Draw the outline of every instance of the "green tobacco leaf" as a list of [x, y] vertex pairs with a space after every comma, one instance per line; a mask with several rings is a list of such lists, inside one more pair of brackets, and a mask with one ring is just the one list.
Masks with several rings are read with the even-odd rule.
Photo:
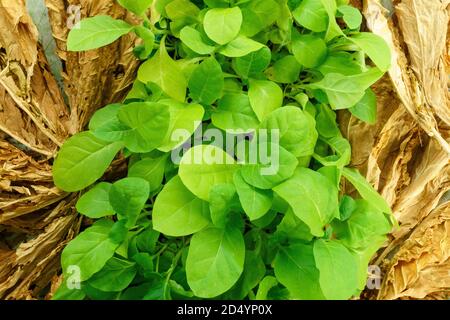
[[239, 33], [242, 23], [243, 18], [241, 10], [237, 6], [232, 8], [216, 8], [208, 10], [205, 15], [203, 23], [205, 31], [209, 38], [219, 44], [224, 45], [236, 38]]
[[137, 102], [122, 106], [118, 114], [119, 120], [130, 128], [123, 139], [126, 147], [132, 152], [141, 153], [149, 152], [155, 149], [161, 145], [165, 137], [168, 130], [170, 119], [170, 113], [167, 107], [161, 103], [147, 102]]
[[217, 184], [228, 183], [233, 183], [233, 176], [238, 167], [234, 159], [220, 148], [210, 145], [198, 145], [200, 146], [195, 146], [186, 152], [181, 160], [179, 171], [180, 177], [186, 187], [196, 196], [203, 200], [208, 201], [210, 192], [213, 186]]
[[64, 248], [61, 258], [63, 273], [66, 274], [73, 272], [71, 268], [79, 268], [81, 281], [87, 280], [94, 274], [101, 270], [109, 259], [113, 256], [115, 251], [119, 244], [114, 243], [108, 236], [111, 229], [114, 223], [110, 220], [103, 219], [98, 221], [92, 226], [81, 233]]
[[252, 39], [243, 36], [239, 36], [231, 41], [224, 47], [219, 50], [219, 54], [220, 53], [228, 57], [236, 58], [237, 57], [242, 57], [259, 50], [265, 46], [263, 44]]
[[210, 193], [209, 200], [211, 219], [214, 225], [220, 228], [224, 228], [227, 222], [228, 215], [232, 207], [236, 197], [236, 187], [232, 184], [219, 184], [212, 187]]
[[241, 34], [245, 36], [252, 37], [261, 31], [265, 28], [271, 25], [279, 18], [280, 14], [280, 5], [276, 1], [272, 0], [255, 0], [251, 1], [247, 1], [242, 7], [243, 23], [242, 22]]
[[154, 229], [168, 236], [186, 236], [197, 232], [203, 229], [210, 223], [209, 216], [208, 203], [199, 199], [188, 190], [183, 184], [178, 175], [166, 184], [162, 191], [158, 195], [155, 202], [153, 212], [153, 221]]
[[153, 52], [155, 41], [155, 36], [151, 30], [147, 28], [140, 25], [135, 27], [134, 31], [143, 41], [144, 42], [139, 51], [139, 58], [142, 59], [147, 59], [152, 52]]
[[157, 149], [163, 152], [168, 152], [180, 146], [190, 138], [190, 137], [200, 125], [205, 112], [203, 107], [199, 104], [193, 104], [195, 103], [188, 104], [169, 99], [165, 99], [158, 102], [167, 106], [168, 106], [170, 117], [170, 121], [168, 131], [159, 148]]
[[358, 262], [355, 256], [350, 251], [337, 241], [319, 239], [314, 242], [314, 250], [313, 248], [315, 262], [320, 274], [319, 282], [323, 293], [326, 298], [332, 300], [347, 300], [355, 293], [358, 287]]
[[364, 51], [380, 70], [384, 72], [390, 68], [391, 62], [391, 55], [389, 47], [382, 37], [371, 33], [365, 32], [361, 32], [354, 35], [348, 38], [348, 39], [354, 43]]
[[249, 97], [245, 94], [242, 93], [238, 94], [225, 94], [218, 104], [218, 106], [214, 113], [212, 113], [211, 118], [212, 122], [216, 127], [226, 131], [229, 130], [239, 130], [250, 131], [258, 127], [259, 122], [250, 105]]
[[300, 4], [296, 9], [291, 12], [296, 22], [302, 26], [312, 31], [317, 32], [322, 32], [326, 30], [328, 25], [328, 16], [327, 12], [321, 2], [316, 0], [303, 0]]
[[142, 64], [138, 71], [138, 79], [142, 82], [146, 83], [149, 82], [153, 83], [160, 87], [168, 96], [176, 100], [183, 102], [185, 101], [187, 81], [182, 71], [179, 66], [167, 53], [164, 41], [161, 41], [160, 47], [157, 53], [153, 57]]
[[204, 55], [214, 53], [215, 47], [206, 43], [202, 36], [200, 32], [190, 26], [186, 26], [181, 30], [180, 34], [180, 38], [183, 43], [190, 49], [197, 53]]
[[296, 37], [292, 42], [292, 50], [295, 57], [300, 64], [308, 68], [313, 68], [318, 66], [323, 63], [327, 55], [327, 47], [325, 42], [322, 38], [309, 34], [307, 35], [301, 35]]
[[118, 0], [119, 4], [121, 5], [125, 8], [139, 16], [140, 16], [144, 15], [147, 10], [150, 6], [152, 4], [153, 0], [138, 0], [140, 1], [132, 0]]
[[122, 20], [116, 20], [109, 16], [103, 16], [101, 15], [81, 20], [70, 32], [67, 41], [67, 47], [69, 51], [84, 51], [98, 48], [112, 43], [122, 36], [132, 31], [134, 27]]
[[292, 106], [288, 106], [277, 109], [267, 116], [266, 120], [262, 122], [260, 128], [271, 130], [279, 130], [280, 145], [297, 157], [311, 156], [314, 152], [314, 148], [318, 137], [318, 134], [315, 128], [315, 121], [313, 117], [299, 108]]
[[188, 0], [173, 0], [165, 6], [165, 10], [168, 17], [173, 20], [191, 19], [195, 21], [195, 19], [200, 12], [200, 10], [195, 4]]
[[258, 163], [252, 163], [246, 162], [241, 169], [241, 173], [244, 179], [247, 183], [260, 189], [271, 189], [292, 176], [298, 165], [298, 161], [296, 157], [285, 149], [276, 144], [271, 144], [267, 146], [267, 158], [271, 161], [258, 161]]
[[252, 77], [262, 72], [269, 66], [271, 59], [271, 52], [268, 47], [264, 47], [259, 50], [252, 52], [247, 55], [233, 59], [233, 67], [237, 74], [245, 78]]
[[312, 234], [319, 237], [323, 235], [323, 227], [339, 215], [338, 198], [338, 190], [326, 177], [312, 170], [305, 168], [298, 168], [293, 177], [274, 188], [273, 190], [290, 205], [295, 215], [308, 225]]
[[336, 21], [336, 12], [337, 8], [335, 0], [320, 0], [328, 15], [328, 25], [325, 37], [325, 39], [327, 42], [335, 38], [336, 37], [343, 35], [343, 33]]
[[356, 206], [350, 217], [344, 222], [337, 222], [333, 224], [333, 229], [336, 235], [337, 239], [347, 247], [355, 249], [363, 249], [370, 246], [373, 240], [390, 232], [392, 228], [390, 223], [384, 214], [372, 206], [367, 201], [361, 200], [356, 200]]
[[104, 173], [120, 149], [124, 148], [122, 142], [110, 143], [96, 138], [89, 132], [84, 132], [75, 135], [67, 140], [59, 152], [53, 166], [53, 175], [54, 181], [57, 187], [68, 192], [72, 192], [79, 191], [89, 186], [101, 177]]
[[377, 102], [375, 93], [370, 89], [368, 89], [362, 99], [353, 107], [349, 109], [352, 114], [359, 119], [370, 124], [375, 124], [377, 120]]
[[334, 110], [345, 109], [350, 108], [354, 106], [361, 100], [365, 93], [366, 88], [364, 87], [358, 82], [354, 80], [349, 77], [339, 74], [335, 73], [328, 73], [321, 81], [307, 85], [311, 88], [323, 90], [326, 94], [329, 100], [331, 106]]
[[122, 124], [117, 117], [118, 113], [122, 106], [121, 104], [111, 104], [99, 110], [94, 114], [89, 123], [89, 130], [98, 138], [107, 141], [113, 142], [122, 140], [126, 135], [129, 129], [126, 125]]
[[248, 184], [242, 177], [241, 173], [237, 171], [234, 176], [234, 183], [242, 206], [245, 212], [251, 221], [256, 220], [264, 216], [270, 209], [272, 207], [273, 195], [271, 190], [266, 190], [258, 189]]
[[274, 287], [278, 285], [278, 282], [276, 278], [272, 276], [267, 276], [262, 279], [258, 286], [258, 289], [255, 300], [267, 300], [269, 291]]
[[243, 237], [239, 229], [230, 226], [224, 229], [214, 228], [210, 228], [195, 234], [191, 240], [186, 265], [187, 280], [190, 287], [196, 296], [203, 298], [213, 298], [227, 291], [237, 282], [243, 271], [245, 254], [245, 245]]
[[129, 167], [128, 176], [132, 177], [145, 179], [149, 184], [150, 190], [150, 194], [158, 190], [162, 183], [165, 171], [165, 167], [167, 162], [167, 157], [168, 156], [164, 155], [157, 158], [146, 158], [135, 163]]
[[106, 263], [102, 270], [91, 277], [88, 282], [89, 285], [99, 290], [107, 292], [118, 292], [123, 290], [127, 288], [130, 284], [134, 278], [137, 272], [136, 263], [125, 260], [113, 257]]
[[392, 213], [391, 209], [387, 203], [384, 199], [367, 181], [356, 169], [344, 168], [343, 173], [344, 177], [349, 180], [351, 184], [355, 187], [363, 199], [367, 201], [373, 206], [379, 210], [385, 213]]
[[277, 231], [285, 234], [289, 239], [309, 242], [315, 237], [311, 233], [309, 227], [293, 213], [293, 211], [290, 207], [277, 227]]
[[360, 64], [355, 59], [353, 55], [347, 52], [330, 52], [327, 57], [325, 61], [319, 66], [316, 68], [324, 75], [331, 73], [338, 73], [344, 75], [354, 75], [362, 73], [362, 69]]
[[126, 226], [130, 228], [134, 226], [138, 217], [145, 205], [149, 197], [150, 193], [149, 183], [145, 179], [130, 177], [129, 178], [125, 178], [114, 183], [110, 191], [110, 203], [120, 218], [127, 219]]
[[190, 95], [194, 100], [199, 102], [204, 105], [211, 105], [222, 96], [222, 93], [224, 85], [224, 77], [221, 66], [213, 57], [211, 57], [203, 61], [193, 72], [190, 78], [188, 86], [190, 91]]
[[259, 121], [263, 121], [265, 117], [273, 111], [281, 107], [283, 103], [284, 94], [281, 88], [275, 83], [271, 81], [259, 80], [250, 80], [248, 93], [251, 105], [253, 109], [259, 120]]
[[76, 205], [76, 208], [78, 212], [90, 218], [95, 219], [101, 218], [107, 216], [114, 215], [115, 213], [114, 209], [111, 206], [109, 200], [109, 192], [112, 185], [109, 183], [101, 182], [82, 196], [81, 196]]
[[269, 80], [284, 84], [293, 83], [298, 81], [300, 72], [302, 67], [294, 56], [288, 55], [276, 61], [274, 65], [266, 70], [266, 74]]
[[343, 5], [338, 7], [338, 11], [343, 15], [343, 19], [344, 21], [350, 29], [355, 29], [359, 28], [362, 22], [362, 17], [361, 13], [357, 8], [347, 5]]
[[288, 288], [292, 299], [315, 300], [323, 300], [324, 296], [319, 284], [319, 271], [316, 266], [313, 253], [313, 245], [296, 244], [280, 250], [275, 260], [274, 265], [275, 274], [278, 281]]

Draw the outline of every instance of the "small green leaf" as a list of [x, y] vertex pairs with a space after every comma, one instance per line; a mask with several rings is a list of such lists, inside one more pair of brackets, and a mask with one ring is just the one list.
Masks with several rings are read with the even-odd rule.
[[281, 107], [283, 103], [284, 94], [281, 88], [275, 83], [271, 81], [257, 80], [250, 80], [248, 93], [251, 105], [253, 109], [259, 120], [259, 121], [263, 121], [265, 117], [273, 111]]
[[252, 1], [248, 1], [242, 6], [243, 24], [242, 22], [241, 34], [245, 36], [252, 37], [267, 27], [271, 25], [279, 18], [280, 14], [280, 5], [276, 1], [272, 0], [254, 0]]
[[130, 284], [134, 278], [137, 272], [136, 265], [135, 263], [125, 260], [113, 257], [105, 264], [104, 268], [89, 279], [88, 284], [93, 287], [99, 290], [109, 292], [118, 292], [123, 290], [127, 288]]
[[125, 178], [114, 183], [110, 191], [110, 202], [112, 206], [117, 213], [119, 218], [128, 219], [126, 226], [130, 228], [134, 226], [138, 217], [145, 205], [149, 197], [150, 191], [148, 182], [141, 178], [136, 178], [128, 177], [130, 178]]
[[190, 49], [197, 53], [204, 55], [210, 54], [215, 51], [215, 47], [206, 43], [202, 36], [200, 32], [190, 26], [186, 26], [181, 30], [180, 34], [180, 38], [183, 43]]
[[67, 140], [59, 152], [53, 166], [53, 175], [54, 181], [57, 187], [68, 192], [72, 192], [79, 191], [89, 186], [101, 177], [104, 173], [120, 149], [124, 148], [122, 142], [110, 143], [96, 138], [89, 132], [84, 132], [75, 135]]
[[228, 57], [232, 57], [232, 58], [245, 56], [251, 53], [259, 50], [265, 46], [263, 44], [252, 39], [243, 36], [239, 36], [231, 41], [225, 46], [219, 50], [219, 54], [220, 53]]
[[139, 16], [140, 16], [144, 15], [147, 10], [150, 6], [152, 4], [153, 0], [137, 0], [139, 1], [133, 0], [118, 0], [119, 4], [123, 6], [125, 8]]
[[150, 194], [158, 190], [162, 183], [164, 175], [166, 163], [167, 163], [167, 157], [168, 156], [164, 155], [156, 158], [146, 158], [139, 161], [135, 163], [129, 167], [128, 176], [132, 177], [145, 179], [149, 184], [150, 190]]
[[200, 10], [195, 4], [188, 0], [173, 0], [165, 6], [165, 10], [167, 15], [171, 20], [175, 20], [190, 19], [194, 20], [196, 16], [200, 13]]
[[120, 122], [117, 116], [119, 111], [123, 105], [120, 104], [112, 104], [98, 110], [93, 116], [90, 121], [89, 126], [89, 130], [98, 138], [107, 141], [113, 142], [122, 140], [125, 136], [129, 128], [125, 125]]
[[288, 55], [276, 61], [274, 65], [266, 70], [266, 74], [268, 79], [276, 82], [285, 84], [297, 82], [299, 79], [299, 75], [302, 68], [295, 57], [291, 55]]
[[347, 5], [343, 5], [338, 7], [338, 11], [343, 15], [343, 19], [344, 21], [350, 29], [355, 29], [359, 28], [362, 22], [362, 17], [361, 13], [357, 8]]
[[364, 51], [380, 70], [384, 72], [390, 69], [391, 62], [391, 55], [389, 47], [382, 37], [371, 33], [365, 32], [361, 32], [351, 36], [352, 37], [347, 38], [354, 43]]
[[268, 47], [264, 47], [259, 50], [248, 54], [244, 56], [233, 59], [233, 67], [237, 74], [245, 78], [252, 77], [262, 72], [269, 66], [271, 59], [271, 52]]
[[160, 48], [153, 57], [142, 64], [138, 71], [138, 78], [140, 81], [145, 83], [150, 82], [157, 85], [170, 97], [176, 100], [183, 102], [185, 101], [187, 81], [182, 71], [179, 66], [167, 53], [164, 41], [161, 41]]
[[291, 12], [296, 22], [302, 26], [312, 31], [317, 32], [322, 32], [327, 29], [328, 21], [328, 16], [326, 11], [324, 7], [320, 1], [314, 0], [303, 0], [300, 4], [296, 9]]
[[65, 247], [62, 253], [61, 261], [63, 272], [66, 275], [74, 267], [79, 268], [80, 272], [80, 282], [88, 279], [94, 274], [101, 270], [109, 259], [113, 256], [115, 251], [119, 244], [114, 243], [108, 236], [111, 229], [114, 223], [110, 220], [103, 219], [98, 221], [92, 226], [81, 233]]
[[186, 265], [187, 280], [190, 287], [196, 296], [203, 298], [213, 298], [227, 291], [237, 282], [243, 271], [245, 255], [245, 245], [243, 237], [239, 229], [230, 226], [224, 229], [214, 228], [210, 228], [195, 234], [191, 240]]
[[203, 23], [205, 31], [209, 38], [219, 44], [224, 45], [236, 38], [239, 33], [242, 23], [243, 18], [241, 10], [237, 6], [232, 8], [216, 8], [208, 10], [205, 15]]
[[211, 57], [203, 61], [193, 72], [190, 78], [188, 86], [189, 88], [191, 97], [195, 100], [205, 105], [211, 105], [222, 96], [222, 93], [224, 85], [224, 77], [221, 66], [213, 57]]
[[355, 256], [350, 251], [337, 241], [319, 239], [314, 242], [314, 250], [313, 248], [315, 262], [320, 275], [319, 282], [323, 293], [326, 298], [332, 300], [347, 300], [355, 293], [358, 287], [358, 262]]
[[242, 177], [241, 173], [237, 171], [234, 176], [234, 183], [242, 206], [245, 212], [251, 221], [256, 220], [264, 216], [270, 209], [272, 207], [273, 195], [271, 190], [266, 190], [258, 189], [248, 184]]
[[228, 215], [235, 201], [236, 195], [236, 189], [234, 185], [230, 184], [219, 184], [212, 187], [210, 192], [209, 201], [211, 217], [212, 222], [216, 227], [223, 228], [226, 224], [228, 220]]
[[376, 96], [374, 92], [370, 89], [368, 89], [362, 99], [353, 107], [348, 110], [357, 118], [361, 120], [370, 124], [375, 124], [377, 120], [377, 105]]
[[363, 199], [367, 201], [373, 206], [379, 210], [385, 213], [392, 213], [391, 209], [387, 203], [384, 199], [367, 181], [356, 169], [344, 168], [343, 170], [343, 174], [357, 190]]
[[178, 175], [167, 183], [156, 199], [153, 211], [153, 221], [154, 229], [168, 236], [186, 236], [197, 232], [205, 228], [210, 222], [208, 216], [209, 216], [208, 203], [201, 200], [192, 194], [183, 184]]
[[292, 42], [292, 47], [293, 53], [298, 62], [302, 65], [308, 68], [312, 68], [316, 67], [322, 63], [325, 59], [327, 55], [327, 47], [325, 42], [319, 37], [310, 34], [308, 35], [301, 35], [295, 38]]
[[95, 219], [101, 218], [107, 216], [114, 215], [115, 213], [114, 209], [111, 206], [109, 200], [109, 192], [112, 185], [109, 183], [101, 182], [82, 196], [81, 196], [76, 205], [76, 209], [82, 214], [90, 218]]
[[275, 260], [274, 265], [275, 274], [278, 281], [288, 288], [292, 299], [317, 300], [323, 300], [324, 296], [319, 284], [319, 271], [316, 266], [313, 253], [313, 245], [296, 244], [280, 250]]
[[70, 32], [67, 41], [67, 47], [69, 51], [84, 51], [94, 49], [108, 45], [117, 40], [117, 39], [133, 30], [133, 26], [122, 20], [116, 20], [109, 16], [101, 15], [81, 20]]
[[233, 176], [238, 167], [237, 166], [234, 159], [220, 148], [210, 145], [198, 145], [200, 146], [195, 146], [186, 152], [181, 160], [179, 171], [180, 177], [186, 187], [194, 194], [202, 200], [208, 201], [210, 191], [214, 185], [225, 183], [233, 183]]
[[256, 128], [260, 124], [250, 105], [249, 97], [242, 93], [240, 94], [225, 94], [218, 104], [218, 106], [214, 113], [212, 113], [211, 118], [212, 122], [216, 127], [226, 131], [229, 130], [241, 130], [248, 131]]

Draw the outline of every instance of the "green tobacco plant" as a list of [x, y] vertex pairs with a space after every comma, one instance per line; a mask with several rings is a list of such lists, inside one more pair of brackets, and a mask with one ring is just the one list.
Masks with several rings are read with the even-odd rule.
[[[394, 223], [389, 206], [357, 171], [348, 167], [351, 155], [350, 143], [340, 134], [334, 110], [347, 109], [356, 117], [369, 123], [376, 122], [376, 98], [370, 87], [389, 68], [390, 54], [387, 45], [376, 35], [359, 31], [362, 19], [360, 12], [341, 0], [155, 0], [119, 0], [121, 5], [142, 18], [142, 25], [133, 25], [104, 15], [84, 19], [69, 34], [67, 48], [73, 51], [90, 50], [110, 43], [132, 31], [143, 41], [133, 52], [143, 61], [132, 89], [123, 103], [106, 106], [95, 113], [87, 131], [71, 137], [62, 147], [54, 163], [54, 181], [59, 188], [71, 192], [88, 189], [77, 202], [77, 211], [96, 221], [69, 243], [62, 253], [63, 282], [54, 299], [348, 299], [359, 294], [365, 287], [369, 260], [384, 242]], [[98, 181], [120, 151], [129, 161], [128, 177], [111, 183]], [[343, 194], [339, 187], [344, 179], [353, 185], [360, 195], [356, 198]]]

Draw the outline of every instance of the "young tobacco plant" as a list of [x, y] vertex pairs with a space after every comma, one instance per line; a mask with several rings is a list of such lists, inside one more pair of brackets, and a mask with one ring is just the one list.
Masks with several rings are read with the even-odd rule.
[[[63, 190], [74, 192], [90, 187], [75, 205], [80, 213], [97, 221], [67, 245], [62, 254], [63, 281], [54, 299], [347, 299], [358, 295], [365, 287], [369, 260], [382, 244], [393, 225], [390, 208], [383, 199], [357, 171], [348, 167], [351, 155], [350, 143], [340, 134], [334, 110], [347, 109], [356, 117], [372, 124], [376, 119], [376, 98], [370, 88], [390, 66], [390, 54], [387, 45], [376, 35], [359, 31], [362, 19], [360, 12], [341, 0], [153, 0], [119, 0], [121, 5], [143, 19], [142, 25], [133, 25], [104, 15], [84, 19], [69, 34], [67, 48], [74, 51], [94, 49], [111, 43], [129, 32], [134, 32], [143, 41], [133, 52], [143, 61], [132, 89], [123, 103], [106, 106], [93, 115], [88, 130], [71, 137], [61, 149], [54, 163], [54, 182]], [[112, 183], [98, 181], [120, 151], [129, 161], [128, 177]], [[216, 138], [202, 137], [201, 131], [214, 128], [219, 133], [250, 134], [234, 155]], [[253, 162], [249, 146], [253, 140], [278, 156], [264, 159], [260, 153]], [[358, 198], [343, 194], [340, 187], [344, 178], [360, 193]], [[277, 139], [261, 137], [262, 130], [277, 132]], [[271, 174], [263, 174], [264, 169], [270, 169], [276, 159], [277, 170]], [[196, 145], [186, 149], [186, 142]], [[180, 152], [181, 161], [174, 160]]]

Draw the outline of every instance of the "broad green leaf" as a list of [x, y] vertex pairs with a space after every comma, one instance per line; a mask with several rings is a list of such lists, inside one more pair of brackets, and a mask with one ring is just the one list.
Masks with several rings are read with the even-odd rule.
[[110, 220], [103, 219], [98, 221], [92, 226], [81, 233], [66, 246], [62, 252], [61, 261], [63, 272], [66, 276], [73, 268], [79, 268], [80, 274], [80, 281], [84, 281], [88, 279], [94, 274], [101, 270], [109, 259], [113, 256], [115, 251], [119, 244], [114, 243], [108, 236], [111, 229], [114, 223]]
[[305, 168], [298, 168], [293, 177], [274, 188], [273, 190], [290, 205], [295, 215], [308, 225], [313, 235], [320, 237], [323, 235], [323, 227], [339, 215], [338, 198], [338, 190], [326, 177], [312, 170]]
[[296, 157], [285, 149], [274, 143], [267, 145], [267, 162], [266, 159], [258, 159], [257, 163], [251, 163], [248, 161], [242, 166], [241, 171], [242, 176], [247, 183], [255, 187], [262, 189], [271, 189], [292, 176], [298, 165], [298, 161]]
[[256, 220], [264, 216], [270, 209], [272, 207], [273, 195], [271, 190], [266, 190], [258, 189], [248, 184], [243, 178], [240, 172], [238, 170], [234, 176], [234, 183], [242, 206], [245, 212], [251, 221]]
[[188, 0], [174, 0], [165, 6], [165, 11], [168, 17], [172, 20], [191, 19], [195, 21], [196, 16], [200, 13], [200, 10], [195, 4]]
[[191, 104], [181, 103], [177, 101], [169, 99], [163, 99], [158, 102], [167, 106], [170, 113], [170, 121], [166, 136], [158, 149], [163, 152], [168, 152], [180, 146], [190, 138], [190, 137], [200, 125], [205, 112], [201, 105], [192, 103]]
[[300, 35], [295, 38], [292, 42], [292, 50], [295, 57], [300, 64], [308, 68], [313, 68], [318, 66], [323, 63], [327, 55], [327, 47], [325, 41], [320, 37], [309, 34], [307, 35]]
[[338, 11], [343, 15], [343, 19], [344, 21], [350, 29], [355, 29], [359, 28], [362, 22], [362, 17], [361, 13], [357, 8], [347, 5], [343, 5], [338, 7]]
[[295, 244], [280, 250], [275, 260], [274, 265], [275, 274], [278, 281], [288, 288], [292, 299], [313, 300], [323, 300], [324, 296], [319, 284], [319, 271], [316, 266], [313, 253], [313, 246], [311, 245]]
[[237, 6], [232, 8], [216, 8], [208, 10], [205, 15], [203, 23], [205, 31], [209, 38], [219, 44], [224, 45], [236, 38], [239, 33], [242, 23], [243, 18], [241, 10]]
[[67, 39], [67, 47], [69, 51], [84, 51], [94, 49], [108, 45], [117, 40], [117, 39], [133, 30], [133, 26], [122, 20], [116, 20], [109, 16], [101, 15], [93, 17], [82, 19], [70, 32]]
[[251, 53], [259, 50], [265, 46], [261, 43], [249, 38], [243, 36], [239, 36], [231, 41], [225, 46], [219, 50], [219, 54], [220, 53], [228, 57], [232, 57], [232, 58], [245, 56]]
[[309, 242], [315, 237], [311, 233], [309, 227], [293, 213], [293, 211], [290, 207], [277, 227], [277, 233], [284, 233], [289, 239]]
[[110, 191], [110, 203], [120, 218], [127, 219], [126, 226], [130, 228], [134, 226], [137, 219], [149, 197], [150, 193], [149, 183], [145, 179], [140, 178], [128, 177], [120, 180], [114, 183]]
[[243, 237], [239, 229], [228, 226], [229, 227], [223, 229], [215, 228], [210, 228], [195, 234], [191, 240], [186, 265], [186, 271], [188, 283], [196, 296], [203, 298], [213, 298], [227, 291], [237, 282], [243, 271], [245, 255], [245, 245]]
[[346, 300], [352, 297], [358, 287], [358, 262], [355, 256], [343, 245], [336, 241], [320, 239], [314, 242], [314, 250], [313, 248], [315, 262], [320, 275], [319, 280], [321, 289], [326, 299], [333, 300]]
[[317, 67], [317, 70], [321, 72], [323, 76], [329, 73], [338, 73], [344, 75], [354, 75], [362, 73], [362, 69], [360, 64], [356, 61], [353, 55], [347, 52], [330, 52], [327, 57], [325, 61], [321, 65]]
[[314, 153], [314, 149], [318, 136], [318, 134], [315, 128], [315, 121], [313, 117], [299, 108], [292, 106], [288, 106], [277, 109], [267, 116], [261, 125], [260, 128], [271, 130], [279, 130], [280, 145], [297, 157], [302, 157], [311, 155]]
[[325, 39], [327, 42], [335, 38], [336, 37], [343, 35], [343, 33], [336, 21], [335, 15], [336, 15], [337, 6], [335, 0], [320, 0], [328, 15], [328, 25], [325, 37]]
[[122, 106], [121, 104], [111, 104], [97, 111], [93, 116], [90, 121], [89, 126], [89, 130], [98, 138], [107, 141], [113, 142], [122, 140], [126, 135], [129, 129], [128, 127], [120, 122], [117, 115]]
[[153, 0], [137, 0], [139, 1], [133, 0], [118, 0], [119, 4], [123, 6], [125, 8], [139, 16], [140, 16], [144, 15], [147, 10], [150, 6], [152, 4]]
[[344, 222], [337, 222], [333, 224], [333, 229], [336, 235], [337, 239], [347, 247], [355, 249], [363, 249], [370, 246], [373, 240], [382, 235], [388, 234], [391, 231], [392, 227], [389, 221], [385, 215], [366, 201], [362, 200], [356, 200], [356, 207], [349, 218]]
[[348, 79], [359, 84], [364, 91], [368, 88], [374, 84], [383, 76], [384, 72], [380, 70], [380, 69], [376, 67], [371, 67], [373, 68], [370, 68], [366, 71], [361, 73], [348, 76]]
[[101, 182], [94, 187], [82, 196], [81, 196], [76, 205], [76, 208], [78, 212], [88, 217], [93, 219], [97, 219], [106, 216], [114, 215], [115, 214], [114, 210], [111, 206], [109, 200], [109, 192], [112, 185], [109, 183]]
[[384, 72], [390, 68], [391, 62], [391, 55], [389, 47], [382, 37], [371, 33], [365, 32], [360, 32], [362, 33], [357, 33], [347, 38], [361, 48], [380, 70]]
[[273, 111], [281, 107], [283, 103], [284, 94], [281, 88], [275, 83], [271, 81], [259, 80], [250, 80], [248, 93], [251, 105], [253, 109], [259, 120], [259, 121], [263, 121], [265, 117]]
[[280, 6], [276, 1], [272, 0], [254, 0], [252, 1], [248, 1], [242, 6], [242, 10], [243, 20], [242, 25], [241, 34], [245, 36], [251, 37], [255, 35], [267, 27], [273, 24], [278, 18], [280, 14]]
[[146, 158], [139, 161], [130, 166], [128, 173], [128, 177], [140, 178], [145, 179], [149, 183], [150, 193], [158, 190], [162, 183], [164, 175], [166, 163], [167, 163], [167, 157], [168, 156], [164, 155], [156, 158]]
[[326, 30], [328, 25], [328, 15], [324, 7], [320, 1], [314, 0], [303, 0], [300, 4], [296, 9], [291, 12], [296, 22], [302, 26], [312, 31], [317, 32], [322, 32]]
[[114, 257], [107, 261], [107, 262], [102, 270], [95, 274], [89, 279], [88, 284], [93, 287], [99, 290], [109, 292], [118, 292], [123, 290], [127, 288], [130, 284], [134, 278], [137, 272], [136, 263]]
[[262, 72], [269, 66], [271, 59], [271, 52], [268, 47], [264, 47], [259, 50], [252, 52], [247, 55], [233, 59], [233, 67], [237, 74], [245, 78], [252, 77]]
[[179, 66], [167, 53], [164, 40], [162, 41], [159, 49], [153, 57], [142, 64], [138, 71], [138, 78], [140, 81], [145, 83], [150, 82], [155, 84], [161, 88], [168, 96], [176, 100], [183, 102], [185, 101], [187, 81], [182, 71]]
[[276, 61], [272, 67], [268, 68], [265, 72], [269, 80], [275, 81], [276, 82], [286, 84], [297, 82], [299, 79], [299, 75], [302, 68], [295, 57], [291, 55], [288, 55]]
[[331, 106], [334, 110], [345, 109], [351, 108], [361, 100], [365, 93], [366, 88], [362, 87], [362, 85], [349, 77], [336, 73], [328, 73], [321, 81], [309, 84], [310, 88], [323, 90], [327, 96]]
[[269, 291], [274, 287], [278, 285], [278, 282], [276, 278], [272, 276], [265, 276], [259, 284], [255, 300], [267, 300]]
[[130, 151], [140, 153], [150, 152], [161, 145], [165, 137], [168, 130], [170, 119], [170, 114], [167, 106], [159, 103], [149, 102], [136, 102], [123, 106], [118, 113], [119, 120], [130, 128], [123, 139], [125, 145]]
[[210, 54], [215, 51], [215, 47], [206, 43], [203, 39], [201, 33], [195, 29], [189, 26], [186, 26], [181, 30], [180, 35], [181, 40], [187, 47], [195, 52], [203, 55]]
[[374, 92], [370, 89], [368, 89], [362, 99], [353, 107], [349, 109], [352, 114], [359, 119], [370, 124], [375, 124], [377, 120], [377, 105], [376, 96]]
[[168, 236], [186, 236], [197, 232], [203, 229], [210, 223], [209, 216], [208, 203], [201, 200], [192, 194], [183, 184], [178, 175], [167, 183], [157, 197], [154, 205], [152, 217], [154, 229]]
[[357, 169], [344, 168], [343, 173], [344, 177], [355, 187], [363, 199], [367, 201], [373, 206], [379, 210], [385, 213], [392, 213], [391, 209], [387, 203], [384, 199], [367, 181], [359, 172]]
[[222, 228], [226, 225], [229, 212], [232, 207], [236, 197], [236, 189], [234, 185], [230, 184], [219, 184], [212, 187], [210, 192], [209, 199], [210, 211], [211, 219], [213, 223], [216, 227]]
[[198, 145], [188, 150], [184, 155], [180, 162], [179, 175], [184, 185], [196, 196], [203, 200], [208, 201], [210, 191], [215, 184], [233, 183], [233, 176], [238, 167], [234, 159], [220, 148], [210, 145]]
[[221, 66], [215, 59], [214, 56], [203, 61], [193, 72], [190, 78], [188, 86], [190, 91], [190, 95], [194, 100], [199, 102], [204, 105], [211, 105], [222, 96], [222, 93], [224, 85], [224, 77]]
[[241, 130], [248, 131], [257, 128], [259, 124], [259, 122], [250, 104], [249, 97], [243, 93], [238, 94], [225, 94], [221, 100], [219, 100], [217, 109], [212, 113], [211, 118], [212, 122], [216, 127], [226, 131], [229, 130]]
[[122, 142], [110, 143], [96, 138], [89, 132], [84, 132], [75, 135], [67, 140], [60, 150], [53, 166], [53, 178], [56, 186], [65, 191], [70, 192], [79, 191], [89, 186], [101, 177], [104, 173], [120, 149], [124, 148]]

